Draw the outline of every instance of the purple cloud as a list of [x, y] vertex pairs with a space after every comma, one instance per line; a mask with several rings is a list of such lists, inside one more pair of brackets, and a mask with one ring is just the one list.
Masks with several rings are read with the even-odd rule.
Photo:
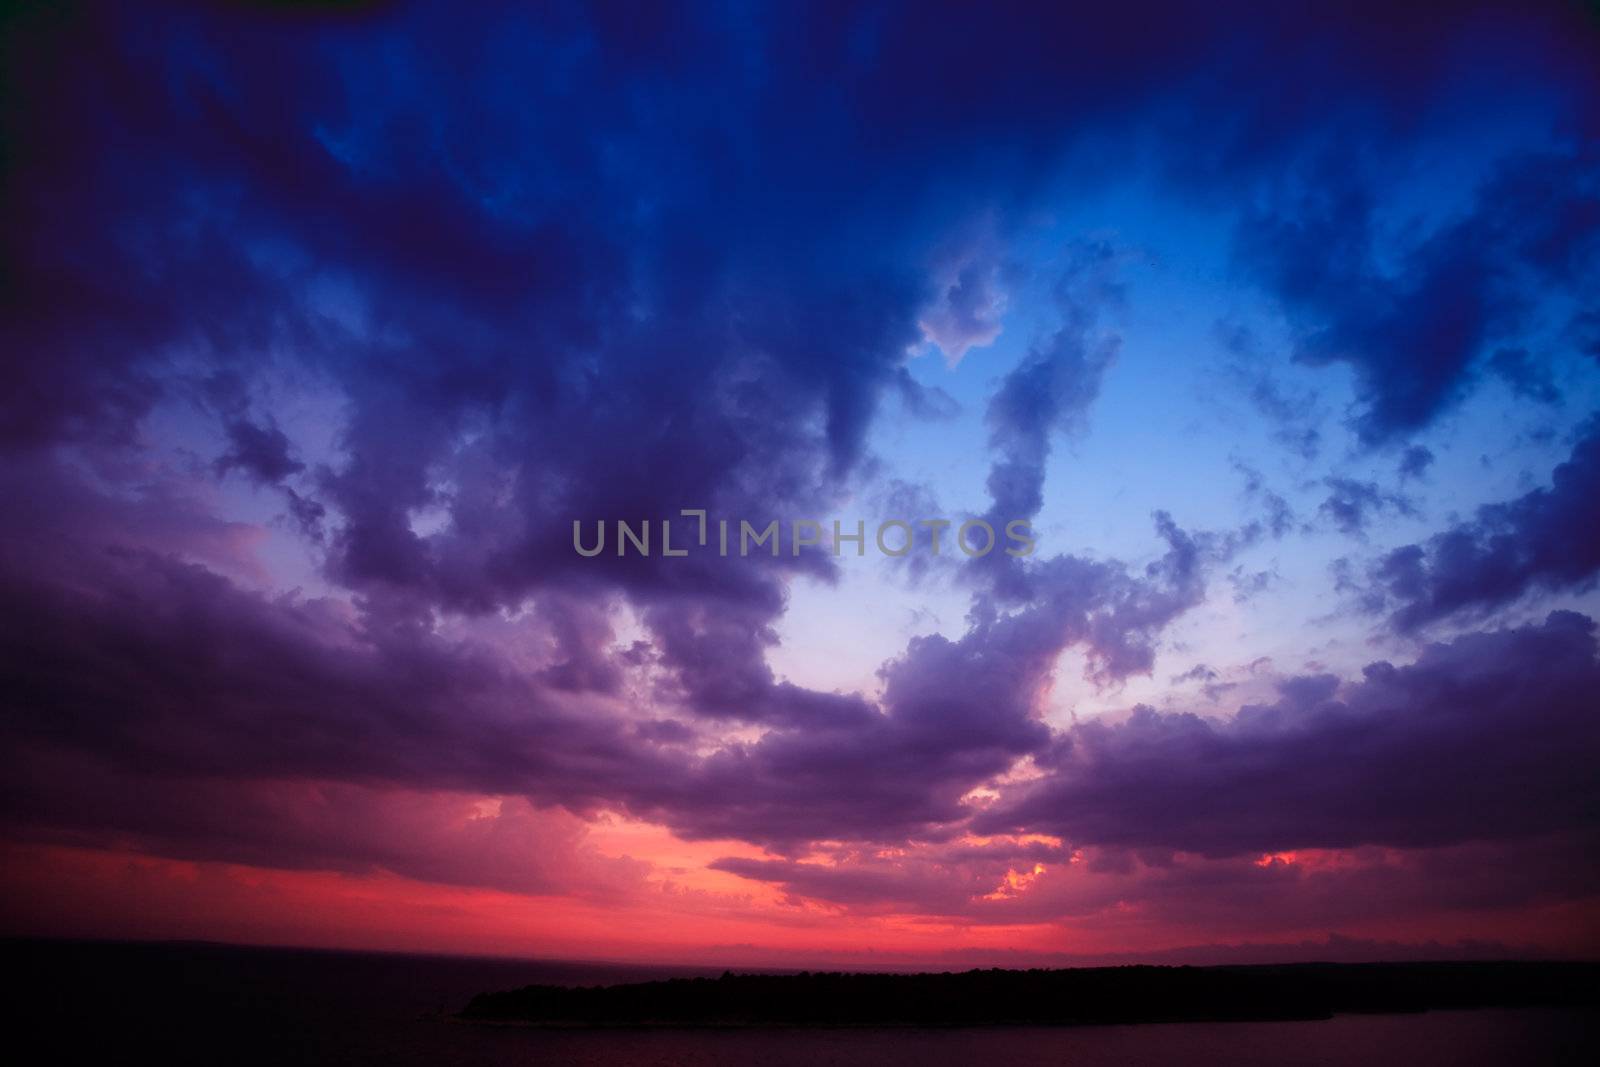
[[1049, 751], [1034, 756], [1046, 773], [1013, 789], [975, 823], [981, 831], [1047, 832], [1074, 844], [1194, 851], [1217, 857], [1303, 848], [1420, 847], [1523, 838], [1592, 827], [1600, 800], [1590, 768], [1600, 751], [1600, 729], [1590, 711], [1600, 676], [1593, 621], [1573, 612], [1556, 612], [1539, 626], [1472, 634], [1428, 647], [1412, 666], [1371, 663], [1360, 682], [1342, 685], [1332, 675], [1288, 678], [1276, 704], [1243, 706], [1234, 717], [1222, 721], [1140, 707], [1123, 723], [1082, 723], [1054, 739]]
[[1431, 537], [1425, 544], [1411, 544], [1392, 550], [1373, 566], [1366, 592], [1375, 610], [1389, 610], [1395, 627], [1407, 632], [1458, 614], [1483, 613], [1537, 591], [1590, 588], [1600, 570], [1600, 544], [1585, 532], [1600, 527], [1600, 426], [1590, 424], [1566, 461], [1555, 468], [1550, 489], [1536, 489], [1514, 500], [1481, 507], [1473, 519], [1457, 524]]

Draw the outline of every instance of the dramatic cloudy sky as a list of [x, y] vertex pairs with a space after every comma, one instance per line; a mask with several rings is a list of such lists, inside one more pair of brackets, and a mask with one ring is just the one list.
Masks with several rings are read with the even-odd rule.
[[[0, 914], [5, 932], [229, 940], [659, 960], [853, 962], [1600, 951], [1600, 593], [1600, 18], [1582, 2], [1342, 6], [1310, 18], [1295, 5], [965, 5], [865, 4], [564, 5], [283, 12], [253, 5], [10, 5], [4, 29], [0, 442]], [[687, 507], [734, 519], [1029, 518], [1038, 541], [1032, 558], [800, 554], [578, 557], [572, 520], [671, 518]]]

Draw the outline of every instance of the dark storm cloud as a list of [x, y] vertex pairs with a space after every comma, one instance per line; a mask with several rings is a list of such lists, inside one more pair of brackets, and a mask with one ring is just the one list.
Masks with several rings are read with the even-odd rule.
[[1380, 225], [1374, 193], [1344, 159], [1327, 163], [1306, 178], [1296, 202], [1247, 217], [1238, 230], [1237, 259], [1283, 305], [1297, 331], [1297, 358], [1312, 364], [1346, 363], [1355, 371], [1359, 404], [1353, 423], [1364, 442], [1376, 445], [1419, 431], [1464, 395], [1481, 361], [1525, 390], [1540, 388], [1536, 372], [1489, 350], [1527, 323], [1547, 287], [1592, 283], [1600, 249], [1600, 171], [1590, 149], [1566, 155], [1532, 155], [1502, 163], [1464, 215], [1400, 239], [1395, 250]]
[[[531, 434], [532, 417], [606, 397], [617, 429], [634, 416], [659, 433], [709, 432], [748, 445], [745, 422], [776, 417], [772, 430], [809, 446], [820, 428], [834, 471], [848, 468], [930, 290], [905, 264], [922, 261], [917, 225], [1026, 195], [1075, 142], [1180, 111], [1167, 134], [1190, 182], [1231, 181], [1296, 152], [1333, 93], [1401, 121], [1419, 114], [1448, 71], [1434, 19], [1388, 17], [1383, 35], [1358, 20], [1300, 22], [1280, 12], [1233, 21], [1174, 8], [1158, 20], [1115, 13], [1056, 15], [1027, 4], [930, 16], [892, 5], [882, 12], [776, 8], [713, 26], [709, 9], [691, 9], [656, 38], [634, 23], [563, 8], [499, 12], [477, 28], [406, 12], [329, 20], [269, 18], [247, 12], [154, 12], [124, 22], [105, 12], [15, 17], [9, 133], [17, 165], [8, 170], [8, 262], [29, 267], [11, 296], [9, 350], [50, 353], [18, 364], [5, 425], [10, 440], [123, 433], [163, 390], [167, 353], [189, 347], [232, 366], [288, 343], [352, 383], [359, 404], [388, 382], [383, 421], [405, 418], [436, 452], [465, 413], [515, 411], [526, 418], [502, 448], [539, 456], [557, 435]], [[1457, 14], [1464, 38], [1481, 23], [1526, 36], [1546, 78], [1565, 89], [1583, 73], [1574, 31], [1555, 8], [1513, 18], [1466, 8]], [[764, 382], [789, 396], [787, 407], [734, 404], [702, 386], [741, 365], [731, 351], [765, 350], [783, 369]], [[393, 555], [394, 516], [335, 488], [355, 530], [345, 553]], [[368, 320], [392, 324], [379, 338], [304, 295], [329, 273], [347, 275]], [[350, 561], [350, 574], [414, 581], [421, 571], [385, 558]], [[394, 455], [393, 491], [424, 495], [414, 457]], [[1524, 241], [1526, 257], [1554, 268], [1566, 252], [1551, 235]], [[1277, 84], [1292, 70], [1297, 90], [1260, 109], [1252, 83]], [[383, 445], [360, 418], [348, 445], [358, 463]], [[628, 450], [653, 476], [678, 473], [644, 446]], [[1230, 80], [1205, 77], [1224, 35]], [[452, 586], [441, 592], [467, 603], [491, 593]], [[1227, 117], [1217, 126], [1189, 121], [1193, 109]]]
[[[980, 273], [941, 291], [927, 269], [945, 235], [985, 210], [1015, 225], [1064, 169], [1086, 186], [1121, 180], [1131, 131], [1156, 135], [1164, 179], [1201, 198], [1275, 176], [1338, 101], [1373, 118], [1364, 142], [1406, 135], [1437, 100], [1453, 45], [1430, 15], [1369, 23], [1259, 9], [1232, 21], [1211, 10], [1072, 12], [1002, 6], [779, 7], [740, 12], [563, 6], [482, 14], [382, 10], [328, 21], [226, 9], [24, 11], [6, 15], [0, 442], [6, 453], [0, 666], [9, 819], [59, 832], [182, 843], [181, 853], [318, 862], [333, 852], [415, 873], [426, 865], [391, 842], [332, 844], [306, 825], [279, 841], [241, 841], [137, 776], [221, 804], [215, 778], [520, 795], [580, 812], [618, 806], [694, 837], [738, 837], [796, 851], [810, 841], [953, 837], [971, 813], [961, 799], [1026, 756], [1068, 758], [1035, 708], [1061, 651], [1080, 648], [1100, 683], [1150, 671], [1163, 629], [1204, 597], [1204, 567], [1232, 550], [1157, 514], [1161, 554], [1144, 566], [1068, 555], [1016, 565], [978, 589], [965, 635], [920, 637], [884, 667], [881, 703], [780, 682], [767, 661], [792, 575], [831, 576], [821, 554], [752, 561], [571, 556], [571, 519], [664, 519], [689, 506], [760, 517], [818, 513], [844, 498], [866, 462], [868, 428], [886, 393], [930, 417], [949, 412], [948, 398], [909, 383], [903, 364], [926, 310], [944, 305], [963, 340], [985, 333], [994, 292]], [[1505, 172], [1474, 215], [1418, 241], [1391, 286], [1365, 254], [1366, 206], [1357, 193], [1251, 219], [1243, 256], [1305, 328], [1305, 358], [1355, 365], [1373, 438], [1423, 422], [1457, 394], [1472, 356], [1520, 303], [1491, 253], [1542, 280], [1577, 278], [1594, 229], [1579, 161], [1548, 157]], [[1106, 246], [1089, 243], [1064, 278], [1060, 324], [1005, 379], [990, 406], [992, 506], [1008, 519], [1036, 514], [1053, 437], [1083, 423], [1114, 350], [1093, 324], [1117, 293]], [[322, 543], [327, 597], [257, 592], [241, 542], [252, 530], [211, 516], [202, 495], [153, 484], [128, 456], [153, 409], [200, 395], [225, 445], [205, 463], [279, 485], [294, 518]], [[1525, 41], [1534, 74], [1579, 112], [1600, 95], [1572, 91], [1586, 37], [1556, 8], [1459, 19]], [[268, 373], [286, 366], [326, 386], [340, 413], [331, 455], [312, 455], [270, 416]], [[443, 616], [493, 619], [532, 606], [537, 666], [436, 625]], [[126, 809], [107, 819], [27, 769], [80, 766], [86, 793]], [[645, 627], [644, 649], [613, 650], [603, 604], [626, 603]], [[238, 809], [260, 837], [289, 816], [254, 793]], [[627, 673], [646, 671], [666, 719], [641, 713]], [[1559, 571], [1552, 535], [1524, 568], [1529, 581]], [[1518, 528], [1561, 520], [1547, 501], [1516, 510]], [[723, 743], [708, 731], [730, 722], [766, 731]], [[1440, 300], [1460, 300], [1464, 322], [1446, 321]], [[538, 869], [493, 884], [544, 885]], [[1274, 534], [1287, 506], [1268, 496]]]
[[53, 552], [49, 563], [14, 540], [7, 548], [6, 599], [14, 608], [4, 622], [5, 724], [13, 745], [81, 749], [150, 774], [322, 778], [520, 793], [563, 762], [573, 760], [556, 791], [578, 785], [580, 763], [621, 773], [637, 754], [616, 723], [557, 705], [536, 683], [515, 676], [488, 653], [432, 640], [419, 628], [369, 628], [334, 601], [262, 598], [199, 565], [142, 549], [119, 547]]
[[[290, 501], [303, 522], [330, 515], [330, 575], [355, 588], [474, 612], [513, 603], [543, 584], [568, 582], [561, 545], [569, 515], [671, 515], [681, 506], [808, 510], [836, 498], [884, 390], [905, 388], [900, 363], [931, 296], [924, 235], [995, 202], [1022, 201], [1077, 140], [1118, 128], [1130, 113], [1161, 122], [1158, 98], [1206, 67], [1221, 22], [1175, 10], [1159, 21], [1111, 15], [1062, 22], [1073, 31], [1046, 48], [1039, 8], [1028, 5], [930, 18], [785, 8], [716, 25], [696, 8], [655, 38], [627, 20], [555, 8], [538, 17], [506, 10], [476, 31], [409, 12], [327, 21], [181, 11], [123, 22], [106, 13], [23, 20], [14, 75], [38, 106], [8, 115], [19, 164], [10, 171], [8, 262], [28, 265], [11, 297], [15, 379], [6, 426], [15, 441], [121, 435], [172, 385], [178, 352], [246, 377], [261, 353], [288, 349], [333, 377], [353, 401], [340, 467]], [[1233, 30], [1236, 76], [1261, 78], [1311, 52], [1348, 60], [1308, 68], [1343, 93], [1374, 94], [1399, 116], [1428, 98], [1431, 25], [1398, 19], [1383, 50], [1352, 24], [1305, 25], [1275, 16]], [[1083, 348], [1072, 323], [995, 398], [997, 500], [1031, 508], [1042, 427], [1067, 423], [1092, 395], [1105, 353]], [[1238, 172], [1296, 151], [1315, 95], [1244, 113], [1217, 87], [1182, 99], [1231, 117], [1203, 146], [1173, 152]], [[672, 582], [655, 564], [601, 560], [584, 577], [613, 588]], [[429, 536], [411, 530], [410, 514], [442, 508], [451, 521]], [[1551, 14], [1521, 19], [1519, 31], [1549, 47]], [[511, 494], [485, 484], [484, 469], [514, 471]], [[1388, 47], [1424, 70], [1385, 67]], [[770, 574], [743, 583], [766, 603]], [[1563, 255], [1548, 239], [1536, 251], [1550, 265]], [[753, 39], [765, 63], [742, 62]], [[849, 102], [814, 91], [835, 84]]]
[[1600, 796], [1592, 769], [1600, 753], [1600, 725], [1592, 711], [1600, 677], [1593, 620], [1559, 611], [1538, 626], [1474, 634], [1428, 647], [1413, 665], [1369, 664], [1362, 681], [1342, 686], [1329, 675], [1288, 679], [1276, 704], [1248, 705], [1224, 722], [1141, 707], [1124, 723], [1080, 723], [1054, 741], [1051, 752], [1035, 757], [1047, 769], [1043, 779], [1011, 788], [1001, 802], [977, 820], [979, 829], [1003, 831], [1026, 826], [1074, 844], [1176, 849], [1220, 856], [1309, 848], [1344, 848], [1370, 844], [1417, 847], [1524, 838], [1592, 828], [1600, 817]]
[[[1193, 545], [1171, 526], [1169, 556], [1142, 574], [1108, 563], [1059, 558], [1040, 569], [1038, 601], [1011, 615], [989, 612], [960, 640], [926, 636], [885, 667], [883, 705], [775, 682], [764, 662], [728, 643], [748, 637], [738, 619], [700, 618], [694, 625], [716, 624], [693, 656], [675, 648], [666, 627], [660, 655], [692, 689], [680, 697], [696, 716], [764, 717], [773, 728], [758, 741], [723, 743], [704, 758], [673, 747], [693, 736], [680, 724], [668, 737], [652, 722], [635, 729], [604, 696], [615, 690], [619, 660], [602, 650], [611, 639], [602, 617], [558, 602], [547, 606], [550, 666], [532, 674], [512, 669], [492, 648], [433, 638], [425, 627], [353, 614], [334, 601], [261, 598], [204, 569], [136, 546], [65, 551], [35, 513], [29, 532], [9, 531], [6, 600], [16, 609], [0, 632], [0, 662], [5, 663], [9, 822], [99, 840], [116, 828], [197, 856], [206, 851], [204, 828], [159, 796], [212, 795], [205, 783], [221, 775], [248, 793], [250, 781], [352, 781], [366, 786], [516, 794], [581, 811], [608, 805], [657, 819], [687, 837], [739, 837], [790, 852], [818, 839], [897, 841], [913, 835], [947, 835], [967, 819], [963, 795], [1050, 741], [1033, 708], [1062, 648], [1079, 644], [1106, 677], [1149, 668], [1152, 637], [1198, 593]], [[111, 821], [28, 770], [40, 766], [88, 766], [81, 783], [106, 782], [121, 816]], [[252, 838], [248, 823], [217, 840], [218, 855], [276, 855], [286, 866], [316, 863], [314, 842]], [[49, 509], [63, 528], [82, 528], [90, 506], [107, 511], [106, 526], [127, 530], [139, 507], [78, 492]], [[203, 516], [178, 512], [160, 537], [169, 550], [208, 535]], [[45, 485], [71, 485], [57, 470]], [[137, 785], [130, 774], [171, 785]], [[353, 864], [368, 853], [350, 842]]]
[[[690, 505], [750, 513], [817, 506], [859, 459], [866, 424], [916, 332], [921, 280], [889, 256], [839, 244], [849, 222], [821, 232], [804, 258], [777, 255], [806, 208], [766, 213], [747, 190], [806, 186], [787, 158], [743, 142], [761, 135], [755, 115], [701, 111], [671, 135], [632, 107], [632, 93], [666, 76], [652, 67], [619, 71], [591, 54], [561, 86], [550, 72], [560, 50], [550, 34], [587, 35], [582, 24], [541, 27], [504, 16], [534, 61], [511, 47], [479, 56], [469, 85], [444, 76], [434, 57], [474, 43], [406, 16], [326, 25], [269, 20], [235, 36], [223, 17], [169, 12], [136, 24], [63, 26], [50, 64], [22, 64], [32, 92], [50, 103], [24, 115], [14, 174], [11, 263], [27, 264], [11, 341], [21, 379], [8, 394], [12, 437], [33, 442], [89, 433], [118, 440], [180, 372], [166, 357], [179, 351], [245, 379], [263, 354], [288, 348], [339, 383], [352, 401], [341, 463], [302, 507], [336, 512], [329, 573], [348, 585], [473, 610], [513, 602], [553, 576], [571, 516], [662, 517]], [[221, 467], [268, 477], [291, 470], [273, 429], [229, 413]], [[651, 565], [599, 562], [588, 571], [607, 585], [651, 584]], [[420, 508], [444, 508], [452, 521], [434, 537], [415, 534], [408, 517]], [[702, 169], [697, 162], [730, 153], [771, 174]], [[481, 485], [485, 466], [518, 473], [511, 498]], [[278, 48], [304, 58], [302, 73], [282, 84]], [[725, 74], [732, 41], [702, 40]], [[634, 208], [646, 187], [657, 206], [643, 218]], [[538, 97], [568, 101], [561, 109], [524, 107]], [[465, 447], [467, 428], [488, 429]], [[390, 65], [386, 47], [410, 57]], [[121, 303], [95, 306], [102, 291]]]
[[1568, 459], [1554, 470], [1551, 487], [1536, 489], [1516, 499], [1479, 508], [1475, 516], [1431, 537], [1426, 543], [1407, 545], [1387, 553], [1371, 570], [1368, 584], [1355, 584], [1373, 610], [1389, 610], [1395, 627], [1407, 632], [1456, 614], [1484, 613], [1536, 591], [1580, 590], [1592, 587], [1600, 570], [1600, 541], [1593, 532], [1600, 528], [1600, 423], [1591, 420]]
[[767, 720], [776, 726], [756, 742], [727, 744], [678, 781], [628, 788], [632, 808], [662, 820], [686, 837], [743, 838], [791, 853], [816, 840], [900, 841], [912, 836], [949, 836], [970, 817], [964, 795], [1006, 771], [1018, 758], [1047, 748], [1051, 732], [1036, 716], [1037, 700], [1066, 647], [1082, 649], [1093, 676], [1105, 682], [1150, 670], [1156, 635], [1203, 594], [1202, 557], [1192, 539], [1163, 516], [1157, 524], [1169, 547], [1163, 556], [1138, 572], [1116, 563], [1059, 556], [1026, 571], [1026, 600], [1006, 614], [982, 594], [975, 603], [968, 631], [956, 641], [937, 634], [917, 637], [879, 672], [885, 684], [881, 704], [754, 679], [747, 700], [773, 711]]
[[[47, 466], [5, 488], [34, 509], [7, 515], [0, 562], [8, 613], [0, 623], [0, 674], [11, 786], [5, 805], [11, 821], [95, 831], [94, 807], [44, 801], [31, 765], [87, 758], [97, 777], [118, 777], [122, 805], [139, 805], [129, 774], [183, 782], [346, 781], [367, 786], [516, 795], [582, 812], [609, 806], [661, 821], [687, 837], [738, 837], [791, 851], [819, 839], [898, 841], [912, 835], [949, 833], [969, 816], [962, 797], [1051, 740], [1034, 707], [1062, 649], [1081, 646], [1098, 676], [1109, 679], [1149, 669], [1155, 635], [1203, 591], [1195, 543], [1163, 518], [1169, 552], [1140, 572], [1109, 562], [1057, 557], [1029, 574], [1037, 596], [1009, 615], [987, 604], [963, 637], [922, 636], [885, 667], [882, 704], [778, 682], [759, 654], [768, 638], [737, 614], [682, 614], [683, 597], [664, 601], [669, 620], [645, 618], [674, 686], [663, 695], [699, 720], [732, 717], [765, 721], [771, 729], [755, 741], [723, 741], [702, 757], [676, 747], [694, 736], [689, 726], [634, 721], [617, 689], [631, 655], [611, 650], [613, 634], [600, 606], [542, 599], [519, 645], [541, 652], [548, 666], [529, 671], [483, 640], [445, 638], [410, 615], [355, 611], [339, 600], [256, 594], [192, 559], [225, 569], [240, 546], [190, 501], [157, 497], [156, 504], [101, 496], [61, 467]], [[128, 813], [143, 835], [200, 845], [187, 830]]]

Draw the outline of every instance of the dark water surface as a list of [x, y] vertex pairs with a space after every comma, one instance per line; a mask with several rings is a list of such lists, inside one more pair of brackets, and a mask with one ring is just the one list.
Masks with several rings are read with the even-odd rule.
[[1558, 1009], [1443, 1011], [1404, 1015], [1344, 1015], [1327, 1021], [1161, 1024], [1083, 1028], [559, 1031], [467, 1025], [448, 1018], [478, 992], [538, 983], [599, 984], [718, 973], [714, 970], [250, 948], [211, 945], [26, 942], [5, 944], [13, 1034], [41, 1041], [37, 1062], [288, 1063], [523, 1065], [554, 1064], [804, 1067], [906, 1063], [927, 1067], [949, 1064], [1064, 1065], [1218, 1064], [1403, 1065], [1555, 1064], [1600, 1062], [1600, 1020], [1594, 1012]]

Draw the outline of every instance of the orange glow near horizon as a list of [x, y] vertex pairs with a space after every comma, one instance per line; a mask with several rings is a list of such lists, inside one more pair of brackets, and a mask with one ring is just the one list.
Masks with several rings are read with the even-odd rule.
[[1003, 883], [993, 891], [980, 899], [988, 900], [1001, 900], [1016, 896], [1022, 893], [1038, 878], [1046, 872], [1046, 866], [1037, 862], [1030, 871], [1019, 872], [1014, 869], [1008, 869]]
[[[0, 888], [7, 934], [139, 939], [191, 939], [368, 950], [741, 966], [836, 966], [987, 965], [1026, 962], [1043, 953], [1093, 960], [1197, 946], [1318, 942], [1329, 936], [1328, 928], [1247, 908], [1229, 918], [1206, 912], [1163, 916], [1147, 906], [1129, 907], [1122, 890], [1138, 884], [1139, 872], [1098, 872], [1078, 853], [1068, 865], [1009, 868], [995, 890], [972, 897], [973, 915], [952, 917], [797, 899], [782, 887], [707, 868], [709, 861], [732, 854], [759, 860], [761, 850], [725, 842], [683, 842], [659, 826], [606, 815], [589, 823], [589, 841], [602, 855], [647, 859], [650, 872], [627, 889], [581, 885], [539, 894], [425, 882], [382, 871], [355, 873], [282, 869], [166, 858], [124, 849], [14, 844], [3, 847], [7, 877]], [[1580, 929], [1591, 946], [1600, 942], [1600, 920], [1592, 903], [1572, 903], [1486, 913], [1440, 911], [1341, 924], [1339, 936], [1389, 942], [1497, 939], [1509, 944], [1552, 944]], [[1242, 863], [1243, 869], [1307, 867], [1301, 855], [1276, 853]], [[1329, 872], [1356, 860], [1329, 853], [1309, 866]], [[1059, 903], [1055, 918], [1043, 905]]]
[[1255, 862], [1256, 866], [1265, 868], [1276, 865], [1283, 866], [1296, 864], [1297, 858], [1297, 853], [1293, 851], [1285, 851], [1285, 852], [1267, 853], [1261, 855]]

